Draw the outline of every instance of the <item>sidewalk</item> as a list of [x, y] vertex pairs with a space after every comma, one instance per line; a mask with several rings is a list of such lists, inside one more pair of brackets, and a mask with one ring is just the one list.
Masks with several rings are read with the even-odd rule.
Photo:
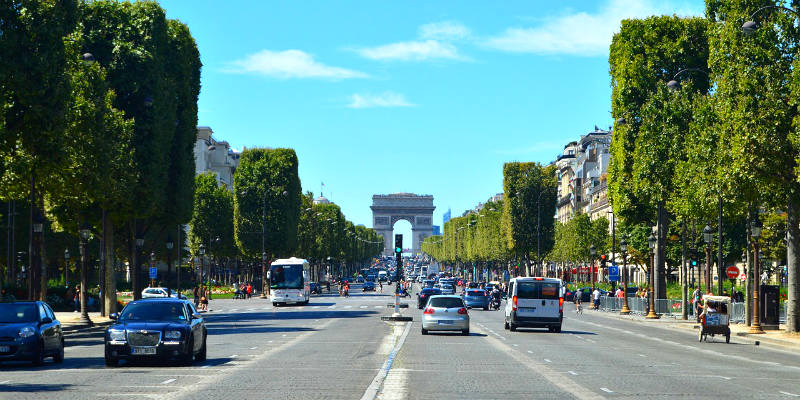
[[[63, 333], [82, 331], [89, 328], [79, 322], [80, 318], [80, 312], [55, 312], [56, 319], [57, 319], [61, 322]], [[100, 327], [110, 325], [112, 320], [107, 317], [101, 316], [99, 312], [89, 312], [88, 314], [90, 319], [93, 323], [93, 327]]]
[[[754, 344], [758, 341], [761, 344], [767, 344], [784, 348], [796, 351], [800, 351], [800, 334], [789, 333], [785, 332], [785, 325], [781, 325], [779, 330], [768, 330], [763, 334], [749, 334], [748, 332], [750, 327], [744, 324], [732, 324], [730, 326], [732, 336]], [[617, 312], [613, 312], [585, 309], [583, 313], [590, 313], [604, 318], [625, 320], [632, 321], [668, 329], [687, 331], [691, 331], [696, 335], [700, 325], [694, 319], [684, 320], [663, 316], [659, 319], [655, 320], [648, 320], [642, 315], [631, 314], [626, 316], [621, 315]]]

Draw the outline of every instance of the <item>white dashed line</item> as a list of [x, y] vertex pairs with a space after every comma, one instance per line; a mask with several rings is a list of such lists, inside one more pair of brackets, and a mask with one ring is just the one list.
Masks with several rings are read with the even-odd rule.
[[571, 371], [568, 371], [569, 374], [574, 375], [579, 375], [575, 372], [570, 370]]
[[238, 311], [238, 309], [231, 309], [227, 311], [235, 312], [233, 311]]
[[269, 340], [268, 343], [273, 343], [273, 340]]
[[233, 354], [235, 355], [232, 355], [228, 358], [234, 358], [238, 356], [238, 354]]
[[209, 365], [205, 365], [205, 366], [200, 367], [204, 369], [206, 368], [209, 368], [210, 366]]
[[10, 380], [7, 380], [0, 382], [0, 384], [6, 384], [10, 382]]
[[648, 357], [646, 355], [642, 354], [638, 354], [638, 356], [643, 357]]
[[321, 307], [319, 306], [313, 306], [312, 309], [318, 309]]
[[366, 305], [363, 305], [358, 308], [365, 309], [368, 307]]
[[251, 347], [250, 350], [254, 350], [258, 348], [256, 347]]
[[[800, 397], [800, 394], [796, 394], [783, 391], [778, 392], [780, 393], [788, 396], [795, 397]], [[0, 383], [2, 383], [1, 381]]]
[[519, 347], [519, 345], [517, 344], [513, 344], [514, 347]]
[[605, 392], [609, 393], [613, 393], [614, 392], [609, 389], [604, 387], [599, 388]]
[[160, 383], [163, 385], [169, 384], [177, 380], [173, 378], [172, 379], [168, 379]]
[[285, 334], [283, 334], [282, 337], [287, 337], [287, 335]]
[[333, 306], [329, 306], [328, 309], [335, 309], [336, 307], [334, 304]]
[[549, 363], [553, 362], [549, 359], [544, 359], [545, 362]]
[[590, 339], [585, 339], [589, 342], [592, 343], [596, 343], [594, 340]]
[[351, 308], [354, 306], [348, 305], [343, 308]]

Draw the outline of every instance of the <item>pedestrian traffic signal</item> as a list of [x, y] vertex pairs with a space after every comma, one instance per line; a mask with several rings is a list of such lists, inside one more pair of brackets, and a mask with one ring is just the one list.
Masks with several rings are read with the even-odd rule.
[[396, 234], [395, 237], [395, 253], [402, 253], [403, 247], [403, 235], [401, 234]]
[[698, 261], [693, 259], [691, 261], [691, 266], [693, 267], [697, 266]]
[[600, 256], [600, 260], [601, 268], [606, 268], [606, 256], [607, 255], [603, 254]]

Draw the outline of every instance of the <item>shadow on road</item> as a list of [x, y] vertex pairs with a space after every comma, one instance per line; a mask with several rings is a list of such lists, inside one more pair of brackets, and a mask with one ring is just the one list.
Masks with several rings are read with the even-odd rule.
[[0, 384], [0, 393], [5, 392], [21, 393], [40, 392], [52, 392], [66, 390], [75, 385], [69, 384], [27, 384], [19, 383], [17, 384]]
[[[7, 370], [31, 372], [57, 371], [63, 369], [81, 368], [90, 369], [105, 368], [103, 356], [97, 357], [72, 357], [67, 353], [63, 363], [57, 364], [48, 359], [45, 362], [42, 366], [33, 366], [30, 362], [20, 361], [16, 361], [12, 362], [6, 361], [0, 364], [0, 371]], [[0, 386], [0, 393], [3, 392], [1, 384]]]
[[263, 326], [253, 325], [249, 326], [240, 324], [233, 324], [235, 325], [212, 326], [207, 327], [209, 335], [226, 335], [252, 333], [275, 333], [298, 332], [316, 331], [318, 329], [303, 327]]

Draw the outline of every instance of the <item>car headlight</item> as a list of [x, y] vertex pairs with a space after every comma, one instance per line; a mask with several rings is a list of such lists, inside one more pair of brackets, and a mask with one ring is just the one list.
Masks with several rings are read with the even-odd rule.
[[181, 331], [174, 330], [170, 330], [165, 332], [165, 338], [168, 339], [180, 339], [182, 335]]
[[126, 341], [125, 331], [123, 330], [109, 330], [109, 336], [110, 340], [115, 341]]
[[18, 333], [21, 338], [27, 338], [35, 335], [35, 333], [36, 333], [34, 329], [30, 327], [23, 327]]

